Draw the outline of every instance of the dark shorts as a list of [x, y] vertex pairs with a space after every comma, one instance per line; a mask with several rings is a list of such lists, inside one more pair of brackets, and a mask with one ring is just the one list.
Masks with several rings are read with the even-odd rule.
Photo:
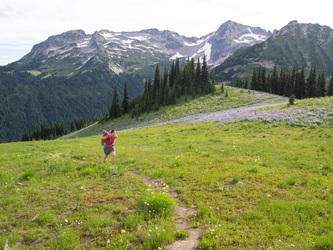
[[104, 151], [105, 155], [109, 155], [111, 152], [115, 152], [115, 147], [109, 148], [104, 147]]

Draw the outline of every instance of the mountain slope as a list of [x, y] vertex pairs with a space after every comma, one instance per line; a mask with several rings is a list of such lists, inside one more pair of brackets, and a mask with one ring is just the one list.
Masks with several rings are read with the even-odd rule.
[[[56, 75], [67, 76], [74, 75], [79, 72], [83, 72], [90, 69], [94, 61], [103, 61], [108, 69], [116, 74], [123, 73], [130, 73], [158, 63], [164, 63], [165, 60], [174, 60], [177, 58], [187, 59], [189, 56], [194, 58], [206, 56], [208, 64], [215, 66], [222, 62], [240, 48], [246, 46], [251, 46], [265, 40], [273, 34], [264, 30], [259, 27], [255, 28], [229, 21], [220, 26], [217, 31], [204, 36], [200, 38], [182, 36], [174, 32], [166, 30], [162, 31], [155, 29], [143, 30], [136, 32], [114, 32], [106, 30], [102, 30], [90, 35], [81, 30], [69, 31], [59, 35], [49, 37], [47, 40], [34, 46], [31, 52], [18, 61], [8, 65], [14, 69], [27, 70], [35, 70]], [[87, 67], [88, 62], [92, 63]]]
[[284, 67], [289, 68], [295, 65], [299, 67], [303, 65], [308, 69], [312, 66], [316, 65], [318, 69], [325, 69], [327, 74], [330, 75], [333, 73], [333, 30], [329, 27], [316, 24], [302, 24], [295, 21], [293, 21], [265, 41], [248, 48], [244, 48], [239, 50], [225, 61], [225, 62], [216, 68], [217, 75], [225, 80], [232, 80], [239, 76], [244, 76], [252, 71], [252, 67], [259, 65], [269, 68], [273, 67], [276, 62], [279, 67]]

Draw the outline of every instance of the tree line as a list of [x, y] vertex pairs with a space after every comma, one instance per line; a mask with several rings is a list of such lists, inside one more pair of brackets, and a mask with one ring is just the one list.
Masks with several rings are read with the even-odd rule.
[[117, 118], [125, 114], [131, 114], [132, 118], [138, 116], [143, 113], [157, 110], [161, 107], [171, 105], [176, 103], [176, 98], [191, 96], [193, 98], [198, 95], [214, 93], [215, 89], [215, 78], [211, 83], [210, 79], [206, 57], [204, 56], [201, 64], [200, 57], [195, 65], [194, 58], [188, 59], [181, 69], [179, 59], [172, 63], [169, 71], [167, 68], [165, 63], [162, 76], [159, 65], [159, 64], [156, 65], [154, 78], [152, 81], [150, 77], [146, 77], [144, 92], [138, 95], [131, 101], [129, 100], [127, 88], [127, 82], [125, 79], [124, 96], [121, 104], [120, 104], [118, 95], [117, 86], [115, 86], [111, 105], [109, 109], [109, 114], [104, 117], [104, 120]]
[[275, 63], [272, 73], [268, 73], [265, 67], [260, 66], [253, 69], [252, 77], [250, 83], [248, 79], [238, 78], [235, 86], [237, 87], [272, 93], [273, 94], [289, 97], [294, 94], [296, 98], [300, 99], [316, 97], [333, 96], [333, 75], [328, 84], [324, 69], [318, 73], [316, 66], [310, 68], [310, 71], [306, 79], [304, 66], [300, 69], [293, 65], [292, 69], [288, 73], [284, 67], [281, 67], [279, 71]]
[[[67, 132], [65, 128], [64, 122], [61, 122], [61, 123], [57, 121], [57, 122], [49, 124], [48, 122], [44, 122], [38, 127], [34, 126], [32, 131], [30, 133], [27, 131], [20, 137], [20, 141], [45, 140], [52, 140], [58, 138], [67, 134]], [[70, 132], [74, 132], [83, 128], [92, 123], [97, 121], [101, 119], [102, 118], [95, 118], [88, 121], [81, 117], [81, 118], [75, 120], [71, 122], [70, 127]]]

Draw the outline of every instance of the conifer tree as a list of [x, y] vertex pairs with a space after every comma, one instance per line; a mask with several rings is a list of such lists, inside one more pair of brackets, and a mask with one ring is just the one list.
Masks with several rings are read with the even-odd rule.
[[110, 119], [114, 119], [121, 116], [121, 110], [120, 108], [118, 94], [117, 87], [115, 84], [114, 91], [112, 100], [111, 109], [110, 107], [109, 117]]
[[291, 75], [289, 73], [286, 77], [286, 83], [284, 89], [284, 96], [290, 97], [292, 93], [293, 90], [292, 89]]
[[316, 80], [316, 66], [312, 67], [311, 67], [308, 79], [307, 80], [307, 97], [312, 97], [316, 96], [316, 89], [317, 85]]
[[211, 85], [209, 79], [209, 75], [208, 68], [206, 60], [206, 56], [204, 54], [203, 61], [201, 76], [201, 85], [202, 93], [204, 93], [206, 94], [211, 92]]
[[161, 82], [159, 65], [157, 63], [155, 70], [155, 74], [153, 83], [152, 88], [152, 100], [153, 104], [158, 104], [159, 91], [160, 91]]
[[333, 76], [332, 74], [328, 88], [327, 96], [333, 96]]
[[256, 68], [254, 68], [253, 71], [251, 82], [251, 87], [249, 87], [253, 90], [257, 90], [258, 84], [257, 85], [258, 76], [257, 78]]
[[285, 69], [283, 66], [280, 70], [279, 84], [278, 87], [278, 94], [282, 96], [284, 95], [284, 91], [286, 83], [286, 76]]
[[321, 74], [320, 81], [318, 78], [318, 97], [321, 97], [326, 96], [326, 81], [325, 70], [323, 70]]
[[195, 81], [195, 92], [199, 94], [201, 93], [201, 67], [199, 58], [198, 57], [197, 68], [196, 66]]
[[130, 113], [128, 112], [130, 111], [129, 98], [127, 84], [127, 80], [125, 79], [124, 95], [122, 103], [122, 110], [124, 114]]
[[279, 92], [279, 79], [277, 66], [276, 62], [273, 69], [273, 72], [270, 78], [270, 86], [273, 94], [278, 94]]
[[296, 98], [301, 99], [306, 98], [306, 86], [304, 70], [304, 66], [303, 64], [301, 71], [296, 73], [296, 77], [295, 84], [294, 93], [296, 97]]
[[211, 93], [214, 94], [216, 90], [215, 85], [216, 85], [215, 74], [215, 68], [212, 75], [213, 77], [211, 87]]
[[257, 84], [256, 89], [256, 90], [261, 91], [263, 90], [262, 77], [262, 67], [258, 67], [258, 71], [256, 83]]
[[222, 81], [221, 86], [221, 93], [224, 93], [224, 85]]
[[168, 77], [168, 73], [166, 61], [165, 61], [164, 65], [163, 80], [162, 88], [164, 89], [166, 86]]
[[150, 90], [151, 86], [149, 86], [150, 78], [148, 81], [146, 77], [145, 84], [145, 88], [143, 96], [144, 107], [145, 111], [149, 111], [151, 106], [151, 97], [150, 99], [151, 92]]
[[245, 79], [244, 86], [245, 89], [249, 89], [249, 83], [248, 79]]
[[21, 139], [21, 141], [30, 141], [30, 136], [28, 132], [26, 131], [23, 135]]
[[236, 87], [240, 88], [244, 88], [244, 82], [242, 78], [240, 76], [238, 79], [237, 77]]
[[294, 92], [296, 78], [296, 74], [297, 70], [296, 71], [296, 67], [294, 64], [292, 71], [291, 80], [291, 84], [292, 92]]
[[260, 87], [262, 91], [266, 92], [268, 91], [267, 86], [266, 72], [266, 68], [264, 67], [262, 67], [261, 70], [261, 87]]

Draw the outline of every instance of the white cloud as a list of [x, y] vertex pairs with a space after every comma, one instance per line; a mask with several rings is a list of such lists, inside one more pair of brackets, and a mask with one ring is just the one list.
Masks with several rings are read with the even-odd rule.
[[[326, 0], [308, 1], [293, 1], [281, 0], [277, 2], [270, 2], [263, 0], [230, 0], [173, 0], [165, 1], [147, 0], [143, 1], [131, 0], [97, 0], [93, 1], [83, 0], [4, 0], [0, 7], [0, 29], [1, 35], [0, 46], [0, 65], [18, 60], [17, 55], [10, 60], [10, 52], [16, 55], [21, 52], [21, 57], [30, 51], [33, 45], [42, 42], [52, 35], [56, 35], [74, 29], [82, 29], [89, 34], [102, 29], [107, 29], [111, 31], [137, 31], [142, 29], [157, 28], [161, 30], [169, 29], [183, 35], [200, 37], [217, 30], [220, 25], [228, 20], [232, 20], [239, 23], [256, 27], [259, 26], [268, 30], [279, 29], [286, 25], [293, 20], [308, 23], [319, 23], [333, 27], [333, 20], [330, 12], [331, 8]], [[8, 50], [3, 46], [8, 44], [20, 47], [30, 45], [28, 50]], [[5, 53], [7, 58], [1, 58]]]

